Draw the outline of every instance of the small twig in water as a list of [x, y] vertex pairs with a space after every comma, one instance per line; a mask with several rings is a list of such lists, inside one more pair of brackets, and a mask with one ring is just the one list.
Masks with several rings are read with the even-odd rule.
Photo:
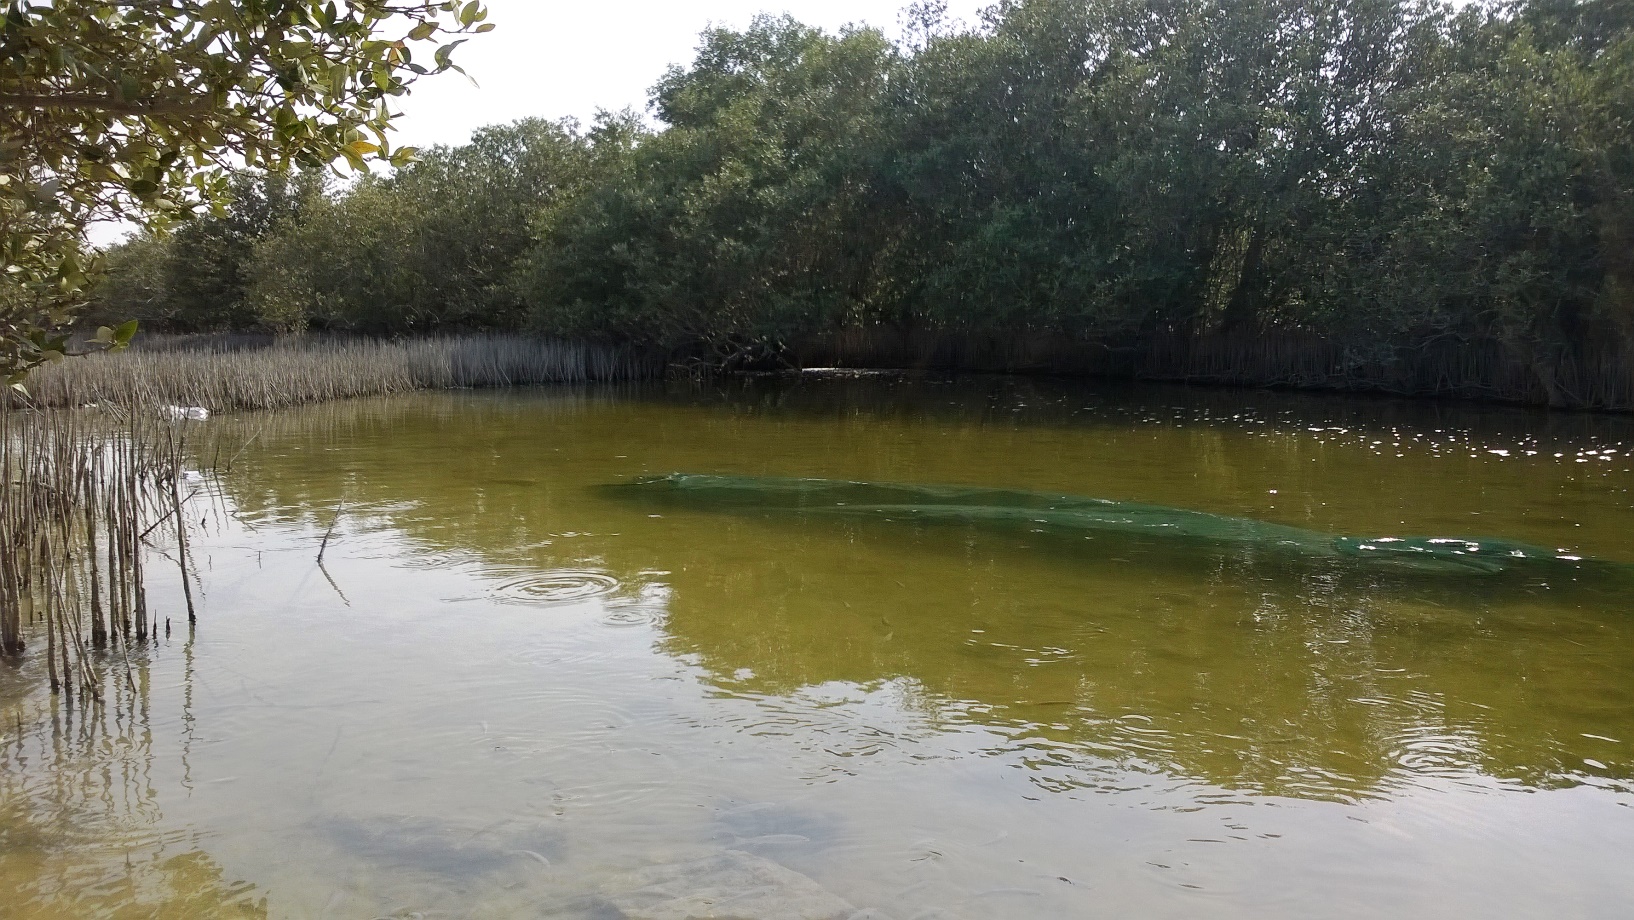
[[324, 556], [328, 545], [343, 513], [346, 504], [344, 498], [339, 504], [332, 522], [321, 543], [317, 558], [318, 567], [330, 585], [341, 598], [347, 607], [351, 606], [350, 602], [330, 573], [324, 563]]
[[323, 562], [320, 555], [318, 562], [318, 567], [328, 582], [341, 598], [346, 607], [351, 607], [349, 599], [339, 587]]
[[[167, 510], [161, 517], [139, 535], [141, 539], [145, 540], [149, 535], [177, 513], [173, 510]], [[190, 503], [193, 498], [198, 495], [202, 486], [193, 489], [181, 503], [184, 504]]]
[[329, 528], [321, 542], [317, 559], [321, 567], [327, 547], [337, 525], [343, 513], [345, 505], [344, 498], [337, 507], [337, 510]]

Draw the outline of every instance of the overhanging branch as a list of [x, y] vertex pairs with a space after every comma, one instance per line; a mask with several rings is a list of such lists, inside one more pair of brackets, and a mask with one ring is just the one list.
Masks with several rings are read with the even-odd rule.
[[145, 102], [129, 102], [95, 94], [79, 93], [50, 94], [0, 93], [0, 104], [41, 109], [70, 109], [97, 110], [132, 116], [177, 115], [207, 115], [215, 110], [214, 104], [203, 100]]

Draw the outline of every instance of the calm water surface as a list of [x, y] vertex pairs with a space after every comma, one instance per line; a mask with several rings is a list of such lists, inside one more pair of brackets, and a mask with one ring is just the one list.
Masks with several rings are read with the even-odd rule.
[[[947, 918], [1629, 917], [1634, 905], [1634, 578], [1555, 571], [1487, 575], [1376, 570], [1235, 548], [1099, 537], [1070, 545], [1020, 532], [654, 506], [611, 498], [597, 486], [670, 471], [995, 486], [1135, 501], [1258, 519], [1338, 534], [1499, 537], [1634, 565], [1634, 426], [1627, 420], [1326, 397], [880, 376], [643, 389], [422, 395], [212, 421], [226, 443], [248, 444], [221, 479], [199, 554], [203, 616], [117, 669], [105, 707], [73, 711], [44, 693], [40, 661], [0, 667], [0, 917], [176, 917]], [[178, 586], [160, 572], [150, 602], [180, 623]], [[322, 571], [315, 550], [344, 502]]]

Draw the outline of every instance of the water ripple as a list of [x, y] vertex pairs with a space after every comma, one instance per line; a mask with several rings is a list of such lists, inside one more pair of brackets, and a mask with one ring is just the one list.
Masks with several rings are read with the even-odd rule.
[[661, 625], [665, 618], [665, 613], [662, 608], [647, 606], [617, 606], [608, 609], [597, 618], [601, 624], [613, 627], [637, 627]]
[[609, 594], [617, 590], [620, 583], [616, 578], [603, 573], [573, 570], [553, 570], [531, 574], [504, 582], [494, 587], [491, 592], [492, 598], [499, 603], [528, 606], [574, 603]]
[[404, 568], [434, 570], [471, 565], [478, 562], [478, 557], [468, 551], [438, 550], [423, 550], [407, 555], [397, 552], [381, 555], [362, 557], [366, 558], [388, 558], [396, 560], [396, 564]]

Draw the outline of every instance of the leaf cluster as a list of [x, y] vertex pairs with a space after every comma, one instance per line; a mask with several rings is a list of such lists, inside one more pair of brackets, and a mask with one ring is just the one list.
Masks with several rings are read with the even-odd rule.
[[390, 145], [391, 100], [404, 95], [416, 78], [457, 68], [450, 55], [466, 36], [492, 28], [478, 0], [6, 0], [0, 14], [0, 285], [0, 374], [14, 378], [43, 357], [28, 345], [36, 332], [62, 328], [80, 307], [94, 268], [85, 253], [84, 232], [95, 221], [132, 219], [157, 228], [229, 201], [233, 171], [244, 168], [277, 172], [293, 167], [320, 168], [341, 160], [360, 170], [374, 157], [403, 166], [415, 152]]

